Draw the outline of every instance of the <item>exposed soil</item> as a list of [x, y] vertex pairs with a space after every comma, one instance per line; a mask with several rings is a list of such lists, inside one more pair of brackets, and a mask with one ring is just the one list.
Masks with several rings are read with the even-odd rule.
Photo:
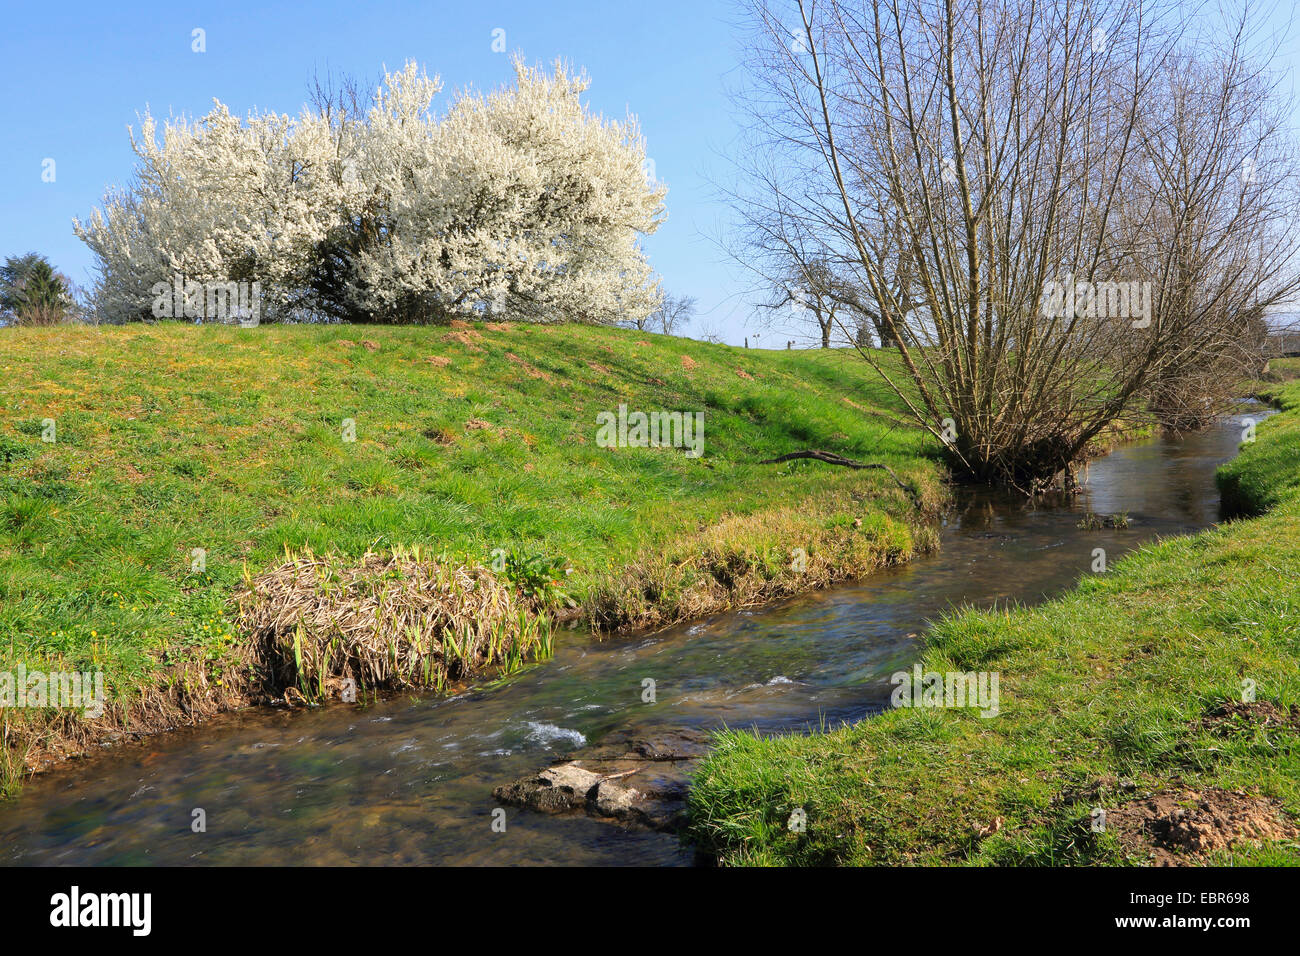
[[1241, 843], [1300, 838], [1300, 827], [1284, 815], [1277, 800], [1246, 792], [1208, 788], [1201, 790], [1164, 790], [1107, 811], [1105, 825], [1107, 830], [1116, 834], [1125, 850], [1158, 866], [1178, 866], [1204, 864], [1209, 855]]
[[426, 438], [440, 445], [446, 446], [454, 444], [456, 440], [455, 434], [449, 429], [444, 427], [440, 428], [436, 428], [431, 427], [423, 430], [421, 434]]
[[[127, 742], [191, 726], [225, 712], [238, 710], [261, 701], [242, 681], [230, 679], [219, 684], [210, 680], [208, 668], [201, 662], [187, 660], [168, 664], [166, 677], [129, 705], [107, 699], [103, 716], [97, 720], [79, 719], [74, 712], [30, 713], [28, 724], [7, 724], [0, 748], [11, 748], [11, 754], [0, 753], [0, 759], [13, 759], [29, 773], [45, 772], [67, 760], [77, 758]], [[234, 673], [249, 672], [248, 666], [234, 667]], [[244, 656], [246, 647], [236, 649]]]
[[506, 352], [505, 357], [513, 364], [521, 368], [524, 373], [530, 377], [551, 383], [554, 379], [548, 374], [542, 371], [512, 352]]
[[474, 344], [482, 340], [482, 335], [478, 332], [472, 329], [459, 330], [456, 331], [448, 332], [443, 336], [443, 340], [458, 343], [470, 347], [472, 351], [482, 351]]
[[1277, 728], [1300, 732], [1300, 705], [1293, 704], [1288, 708], [1283, 708], [1269, 701], [1242, 702], [1236, 701], [1227, 701], [1216, 706], [1193, 725], [1220, 735], [1228, 735], [1251, 731], [1254, 727]]

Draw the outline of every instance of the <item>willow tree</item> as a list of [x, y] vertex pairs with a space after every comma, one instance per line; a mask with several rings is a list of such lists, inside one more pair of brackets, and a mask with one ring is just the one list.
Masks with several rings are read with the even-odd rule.
[[[1288, 252], [1295, 236], [1294, 207], [1279, 202], [1287, 159], [1271, 150], [1282, 130], [1253, 122], [1269, 95], [1259, 64], [1245, 53], [1246, 19], [1238, 22], [1211, 62], [1226, 94], [1196, 103], [1214, 121], [1194, 131], [1195, 153], [1187, 163], [1171, 161], [1180, 144], [1163, 93], [1171, 58], [1207, 45], [1186, 33], [1171, 9], [1156, 4], [1099, 0], [794, 0], [784, 3], [756, 2], [745, 102], [750, 116], [749, 178], [739, 205], [756, 247], [787, 273], [798, 248], [843, 265], [845, 292], [893, 344], [899, 363], [861, 349], [920, 425], [945, 442], [962, 473], [1028, 490], [1077, 464], [1091, 441], [1117, 418], [1142, 411], [1150, 385], [1219, 351], [1244, 307], [1259, 316], [1288, 299], [1298, 285]], [[1196, 247], [1205, 260], [1197, 274], [1175, 282], [1179, 261], [1198, 232], [1214, 236]], [[1253, 178], [1232, 182], [1220, 173], [1249, 159]], [[1251, 267], [1235, 260], [1247, 237], [1259, 238]], [[800, 236], [799, 244], [765, 242], [763, 236]], [[1192, 202], [1209, 188], [1213, 203]]]
[[[1171, 56], [1164, 62], [1153, 93], [1160, 108], [1143, 117], [1138, 129], [1143, 170], [1129, 194], [1152, 213], [1147, 221], [1130, 225], [1158, 238], [1158, 256], [1138, 256], [1133, 269], [1164, 290], [1165, 308], [1193, 316], [1192, 334], [1171, 340], [1165, 359], [1141, 390], [1146, 407], [1160, 425], [1178, 431], [1205, 426], [1234, 399], [1240, 381], [1257, 376], [1265, 360], [1269, 307], [1285, 299], [1290, 276], [1284, 264], [1291, 256], [1295, 235], [1287, 228], [1297, 201], [1292, 145], [1282, 133], [1287, 104], [1272, 94], [1273, 77], [1257, 75], [1239, 53], [1244, 37], [1232, 36], [1228, 56]], [[1141, 234], [1132, 236], [1132, 246], [1142, 250]]]

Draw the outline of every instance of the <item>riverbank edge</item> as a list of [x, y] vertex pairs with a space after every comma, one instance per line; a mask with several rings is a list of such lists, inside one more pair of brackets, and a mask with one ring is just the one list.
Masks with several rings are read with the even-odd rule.
[[[690, 787], [688, 836], [702, 854], [723, 865], [1144, 865], [1162, 853], [1167, 863], [1300, 864], [1300, 843], [1293, 838], [1300, 815], [1300, 657], [1295, 651], [1296, 588], [1277, 585], [1300, 576], [1300, 382], [1263, 389], [1255, 396], [1282, 411], [1259, 425], [1256, 438], [1215, 476], [1226, 502], [1245, 518], [1143, 548], [1060, 597], [1032, 608], [956, 612], [931, 629], [920, 665], [925, 672], [999, 673], [1001, 708], [996, 719], [955, 708], [897, 708], [849, 727], [804, 735], [765, 737], [731, 729], [718, 734]], [[1174, 814], [1211, 815], [1224, 795], [1250, 802], [1277, 823], [1262, 830], [1272, 838], [1224, 844], [1220, 831], [1184, 853], [1151, 846], [1151, 821], [1127, 825], [1160, 802], [1178, 806]], [[1098, 811], [1112, 813], [1113, 826], [1097, 828]]]
[[[658, 630], [725, 612], [768, 605], [792, 596], [861, 578], [939, 548], [939, 517], [948, 500], [948, 486], [938, 463], [921, 457], [906, 473], [914, 493], [893, 487], [879, 472], [864, 472], [856, 488], [848, 492], [815, 492], [800, 501], [741, 516], [731, 516], [621, 567], [593, 575], [584, 600], [574, 607], [553, 606], [530, 610], [520, 630], [560, 624], [602, 635]], [[220, 668], [181, 666], [160, 672], [155, 683], [128, 701], [108, 701], [101, 716], [92, 720], [75, 711], [0, 710], [0, 800], [15, 796], [30, 775], [55, 771], [70, 760], [185, 726], [196, 726], [213, 717], [258, 706], [356, 706], [335, 700], [342, 674], [327, 674], [330, 694], [309, 702], [300, 691], [298, 676], [266, 665], [269, 659], [285, 660], [282, 635], [234, 634]], [[444, 691], [506, 676], [519, 666], [546, 660], [547, 652], [537, 647], [512, 667], [490, 660], [451, 686], [441, 679], [355, 687], [358, 702], [372, 702], [401, 693]], [[230, 599], [237, 609], [253, 594], [256, 578]], [[337, 635], [328, 633], [309, 637], [323, 648]], [[816, 472], [804, 462], [782, 466]], [[268, 568], [258, 578], [276, 574], [281, 568]]]

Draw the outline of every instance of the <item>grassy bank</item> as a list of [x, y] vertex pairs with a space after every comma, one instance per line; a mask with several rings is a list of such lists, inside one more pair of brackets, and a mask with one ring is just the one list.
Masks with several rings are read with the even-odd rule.
[[[724, 734], [696, 778], [691, 797], [693, 838], [727, 864], [1140, 864], [1150, 862], [1300, 864], [1300, 521], [1300, 382], [1276, 386], [1272, 397], [1284, 412], [1259, 425], [1257, 440], [1220, 471], [1221, 488], [1238, 506], [1263, 516], [1144, 548], [1055, 601], [1030, 609], [958, 613], [932, 630], [922, 663], [927, 672], [997, 672], [1001, 705], [995, 718], [958, 708], [900, 708], [833, 732], [765, 739], [737, 731]], [[806, 814], [806, 832], [792, 832], [787, 822], [798, 807]]]
[[[454, 328], [264, 327], [250, 330], [170, 324], [121, 328], [6, 329], [0, 340], [0, 670], [103, 671], [109, 706], [95, 721], [70, 710], [6, 708], [1, 786], [12, 782], [20, 768], [130, 732], [145, 732], [296, 688], [308, 697], [351, 675], [367, 690], [440, 684], [480, 665], [510, 666], [546, 654], [550, 635], [520, 621], [579, 615], [613, 626], [653, 625], [776, 597], [904, 559], [935, 540], [916, 520], [917, 504], [882, 471], [852, 471], [813, 462], [761, 465], [759, 460], [810, 447], [888, 463], [932, 509], [942, 496], [933, 449], [913, 432], [890, 427], [897, 407], [863, 363], [844, 353], [748, 350], [615, 329], [461, 324]], [[622, 405], [636, 411], [703, 412], [703, 454], [695, 458], [678, 448], [598, 448], [596, 415]], [[488, 604], [491, 627], [476, 626]]]
[[1267, 363], [1266, 369], [1259, 378], [1243, 382], [1237, 394], [1256, 397], [1263, 401], [1275, 404], [1288, 384], [1300, 379], [1300, 358], [1274, 358]]

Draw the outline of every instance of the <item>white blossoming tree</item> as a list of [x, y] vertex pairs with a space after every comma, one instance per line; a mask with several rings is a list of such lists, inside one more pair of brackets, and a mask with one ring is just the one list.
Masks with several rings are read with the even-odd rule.
[[240, 120], [219, 103], [202, 120], [167, 122], [158, 143], [156, 121], [145, 115], [140, 138], [131, 137], [139, 162], [131, 187], [110, 193], [88, 222], [74, 226], [99, 259], [96, 306], [104, 317], [119, 320], [149, 317], [159, 283], [261, 282], [263, 319], [333, 318], [352, 321], [439, 322], [461, 314], [533, 321], [613, 322], [645, 316], [658, 305], [661, 293], [639, 246], [639, 237], [654, 232], [664, 219], [664, 188], [646, 178], [644, 143], [634, 118], [615, 123], [592, 113], [580, 99], [589, 81], [559, 65], [549, 73], [515, 61], [517, 84], [486, 96], [463, 92], [440, 117], [432, 109], [441, 86], [412, 63], [385, 77], [367, 114], [337, 119], [309, 109], [295, 119], [270, 112]]

